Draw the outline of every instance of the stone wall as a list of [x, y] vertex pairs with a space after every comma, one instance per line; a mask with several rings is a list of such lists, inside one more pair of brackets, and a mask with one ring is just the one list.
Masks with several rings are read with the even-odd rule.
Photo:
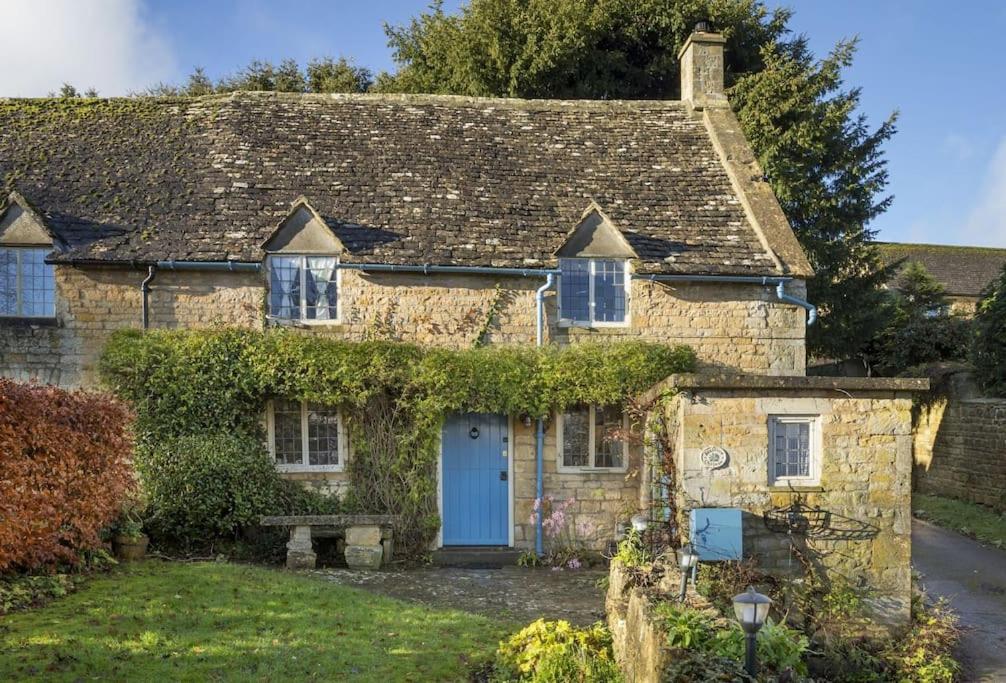
[[[548, 343], [576, 343], [586, 340], [637, 339], [691, 345], [705, 366], [776, 375], [804, 373], [804, 310], [777, 301], [771, 287], [719, 284], [666, 284], [634, 280], [630, 305], [631, 325], [624, 328], [566, 328], [557, 326], [555, 292], [547, 293]], [[351, 339], [380, 338], [454, 347], [471, 346], [484, 329], [489, 343], [532, 344], [536, 334], [534, 290], [542, 284], [538, 279], [473, 276], [366, 275], [355, 271], [341, 272], [341, 323], [309, 327], [309, 333]], [[95, 363], [109, 334], [116, 329], [141, 326], [140, 283], [146, 275], [145, 269], [57, 267], [57, 321], [29, 325], [20, 321], [0, 321], [0, 374], [21, 379], [33, 378], [66, 386], [93, 385], [97, 379]], [[251, 273], [211, 273], [161, 270], [150, 285], [150, 328], [190, 328], [229, 325], [259, 328], [264, 324], [265, 287], [262, 275]], [[790, 288], [799, 296], [803, 291], [796, 284]]]
[[940, 495], [989, 506], [1001, 512], [1006, 512], [1006, 399], [963, 399], [952, 397], [938, 400], [922, 410], [917, 420], [914, 457], [915, 461], [915, 481], [917, 490], [923, 493]]
[[[667, 406], [668, 418], [679, 426], [673, 450], [680, 480], [679, 506], [683, 510], [699, 507], [733, 507], [743, 509], [743, 555], [756, 558], [762, 569], [784, 577], [803, 574], [805, 562], [827, 582], [838, 576], [864, 588], [865, 601], [879, 623], [900, 627], [908, 623], [910, 606], [911, 393], [907, 390], [912, 381], [844, 379], [829, 390], [827, 378], [755, 378], [746, 386], [686, 386]], [[821, 483], [796, 488], [770, 485], [768, 468], [769, 422], [770, 415], [819, 416], [821, 439]], [[798, 495], [806, 505], [828, 514], [811, 516], [812, 526], [807, 533], [786, 534], [768, 529], [764, 513], [792, 504]], [[711, 470], [700, 461], [701, 451], [710, 445], [725, 448], [729, 457], [725, 466]], [[780, 380], [768, 387], [762, 380]]]

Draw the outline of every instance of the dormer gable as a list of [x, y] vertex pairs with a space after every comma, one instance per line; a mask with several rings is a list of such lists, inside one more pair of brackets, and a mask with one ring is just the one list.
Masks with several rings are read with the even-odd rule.
[[18, 191], [11, 191], [4, 202], [0, 207], [0, 246], [54, 246], [57, 241], [53, 234], [46, 225], [43, 219], [31, 206]]
[[290, 211], [261, 247], [266, 253], [317, 254], [333, 255], [342, 253], [345, 249], [343, 244], [320, 214], [314, 209], [305, 197], [301, 196], [293, 202]]
[[558, 258], [606, 258], [623, 259], [638, 258], [638, 255], [610, 218], [595, 201], [591, 200], [578, 223], [570, 232], [555, 254]]

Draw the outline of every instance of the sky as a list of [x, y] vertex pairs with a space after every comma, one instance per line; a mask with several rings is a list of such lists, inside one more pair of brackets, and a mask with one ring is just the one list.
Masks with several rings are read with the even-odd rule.
[[[962, 0], [952, 6], [932, 0], [765, 0], [768, 7], [789, 6], [795, 13], [789, 27], [806, 35], [814, 52], [823, 56], [842, 38], [859, 36], [857, 60], [847, 73], [847, 86], [862, 88], [862, 112], [874, 126], [898, 110], [898, 133], [886, 147], [894, 205], [872, 225], [882, 240], [1006, 247], [1006, 83], [1006, 52], [999, 44], [1006, 32], [1006, 3], [1002, 0]], [[126, 95], [159, 82], [182, 82], [194, 66], [203, 66], [214, 79], [234, 71], [256, 58], [276, 61], [289, 56], [303, 63], [315, 56], [348, 57], [376, 72], [394, 69], [382, 24], [402, 24], [429, 5], [425, 0], [65, 0], [0, 0], [6, 30], [0, 48], [0, 96], [44, 96], [69, 81], [80, 89], [95, 87], [102, 96]], [[445, 9], [457, 8], [460, 0], [446, 0]]]

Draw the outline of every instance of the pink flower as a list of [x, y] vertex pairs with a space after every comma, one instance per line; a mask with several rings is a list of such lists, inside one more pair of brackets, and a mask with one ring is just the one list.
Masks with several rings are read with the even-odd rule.
[[568, 561], [567, 566], [570, 569], [576, 570], [581, 568], [581, 561], [577, 558], [573, 558]]

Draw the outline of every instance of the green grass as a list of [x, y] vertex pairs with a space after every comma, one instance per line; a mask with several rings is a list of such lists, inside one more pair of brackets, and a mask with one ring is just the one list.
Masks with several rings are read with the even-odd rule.
[[503, 636], [516, 626], [456, 611], [433, 609], [378, 596], [317, 578], [256, 567], [219, 563], [166, 563], [147, 561], [89, 581], [79, 591], [46, 607], [0, 617], [0, 680], [64, 681], [274, 681], [278, 680], [439, 681], [466, 680], [471, 661], [488, 657]]
[[986, 507], [940, 496], [914, 494], [912, 506], [917, 516], [940, 526], [960, 532], [985, 544], [1000, 548], [1006, 548], [1006, 517]]

